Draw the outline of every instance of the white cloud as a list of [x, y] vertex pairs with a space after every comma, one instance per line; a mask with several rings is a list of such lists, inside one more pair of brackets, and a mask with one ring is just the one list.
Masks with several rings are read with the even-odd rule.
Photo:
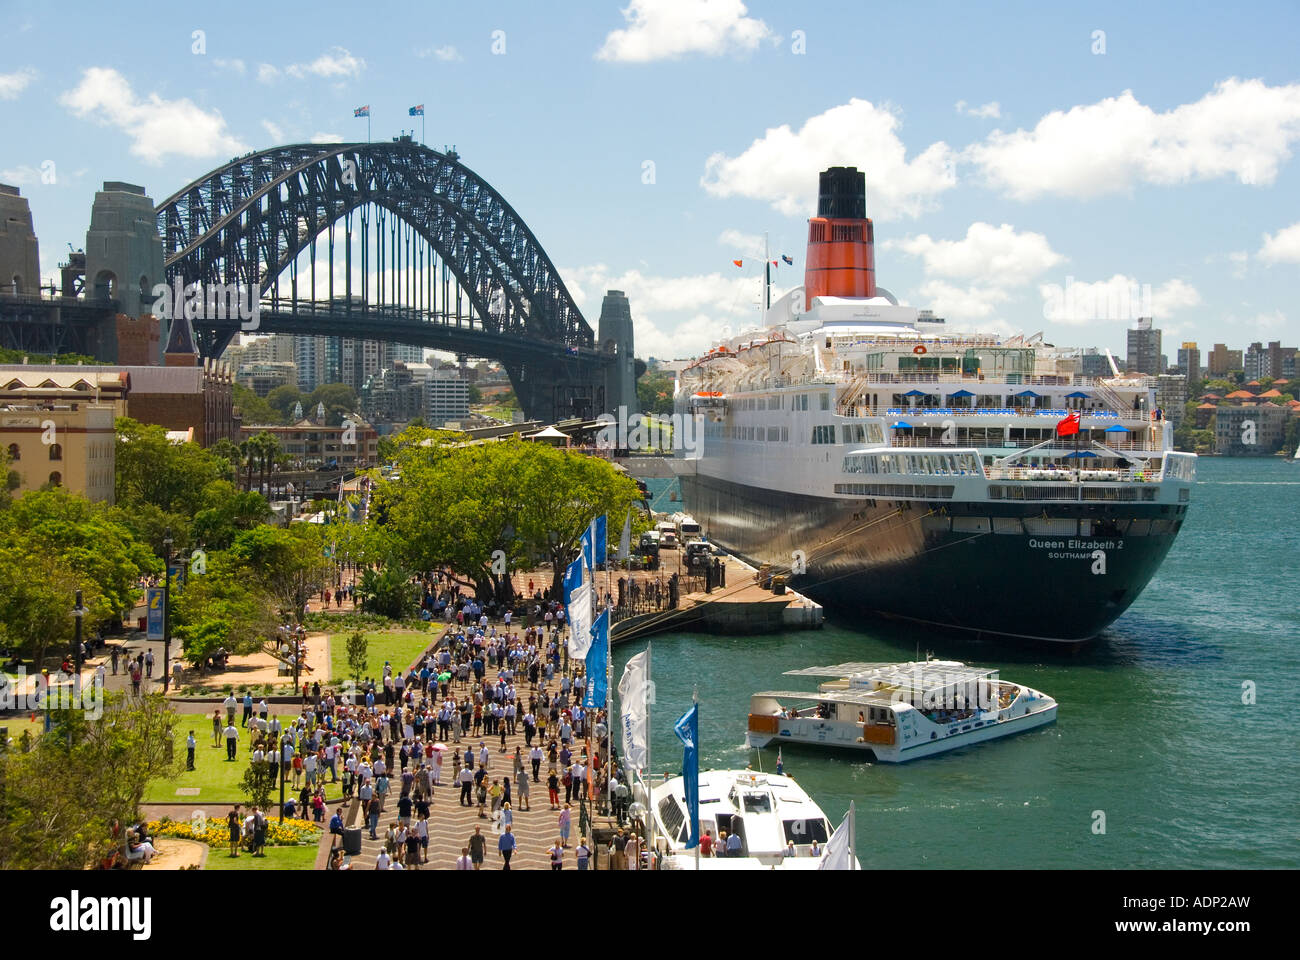
[[0, 182], [19, 187], [40, 182], [41, 170], [31, 165], [25, 164], [17, 167], [0, 170]]
[[955, 109], [959, 114], [982, 119], [997, 119], [1001, 117], [1000, 105], [996, 100], [977, 107], [970, 107], [965, 100], [959, 100], [955, 105]]
[[921, 257], [927, 274], [956, 279], [977, 280], [996, 287], [1011, 287], [1021, 285], [1064, 261], [1064, 257], [1052, 250], [1046, 237], [1040, 233], [1028, 232], [1019, 233], [1010, 225], [1005, 223], [997, 227], [982, 221], [970, 225], [964, 238], [960, 240], [935, 240], [925, 234], [897, 241], [897, 246], [909, 254]]
[[12, 73], [0, 73], [0, 100], [9, 100], [16, 99], [29, 85], [36, 76], [36, 71], [32, 68], [26, 67]]
[[1103, 321], [1129, 323], [1147, 315], [1162, 320], [1183, 309], [1199, 305], [1202, 301], [1200, 293], [1191, 285], [1180, 279], [1171, 279], [1156, 287], [1122, 274], [1116, 274], [1109, 279], [1092, 282], [1081, 282], [1069, 277], [1065, 285], [1043, 284], [1038, 287], [1044, 302], [1044, 319], [1068, 325], [1080, 325]]
[[1260, 259], [1270, 264], [1283, 263], [1300, 263], [1300, 222], [1278, 231], [1275, 235], [1265, 234], [1263, 245], [1258, 254]]
[[747, 9], [742, 0], [630, 0], [629, 6], [621, 11], [629, 27], [609, 32], [596, 56], [599, 60], [642, 63], [675, 58], [694, 53], [720, 55], [730, 51], [753, 52], [772, 32], [764, 21], [747, 17]]
[[364, 59], [357, 57], [341, 46], [334, 46], [308, 63], [295, 63], [281, 68], [265, 63], [259, 65], [257, 78], [260, 82], [271, 83], [284, 76], [300, 79], [311, 77], [324, 78], [358, 78], [366, 66]]
[[1225, 79], [1200, 100], [1160, 113], [1139, 102], [1130, 91], [1097, 103], [1049, 113], [1031, 131], [995, 132], [966, 151], [964, 156], [979, 167], [989, 183], [1022, 201], [1046, 194], [1086, 197], [1125, 190], [1140, 182], [1165, 186], [1234, 175], [1242, 184], [1270, 184], [1275, 180], [1280, 164], [1290, 157], [1290, 145], [1300, 137], [1300, 84], [1269, 87], [1262, 80]]
[[238, 58], [228, 59], [214, 58], [213, 63], [219, 69], [227, 69], [242, 76], [246, 71], [246, 65], [244, 61]]
[[115, 69], [94, 67], [85, 70], [78, 86], [60, 95], [59, 102], [79, 118], [90, 119], [99, 124], [118, 128], [132, 138], [131, 153], [155, 165], [171, 154], [189, 157], [231, 156], [246, 152], [249, 148], [229, 131], [219, 111], [205, 111], [188, 99], [166, 100], [153, 93], [144, 98], [138, 98], [125, 78]]
[[901, 120], [892, 110], [855, 98], [807, 120], [797, 133], [787, 125], [769, 129], [736, 158], [717, 152], [708, 158], [701, 185], [715, 197], [744, 196], [768, 201], [777, 210], [789, 216], [807, 216], [816, 213], [817, 171], [836, 165], [853, 165], [866, 172], [867, 215], [882, 221], [917, 215], [933, 206], [938, 195], [956, 185], [953, 149], [940, 140], [909, 161], [906, 156], [906, 148], [896, 132]]
[[740, 256], [761, 257], [763, 245], [762, 237], [756, 234], [751, 234], [733, 229], [725, 229], [719, 236], [717, 242]]
[[[600, 303], [607, 289], [623, 290], [629, 299], [635, 326], [637, 356], [680, 357], [702, 352], [720, 338], [758, 325], [758, 306], [761, 282], [755, 274], [737, 270], [734, 274], [715, 273], [676, 277], [653, 276], [633, 269], [614, 276], [604, 263], [576, 268], [560, 268], [566, 286], [580, 306]], [[785, 292], [774, 286], [772, 294], [774, 300]]]
[[[967, 320], [986, 320], [998, 306], [1011, 298], [1011, 293], [1007, 288], [988, 284], [977, 284], [962, 286], [942, 280], [935, 279], [924, 282], [919, 289], [920, 297], [919, 302], [939, 316], [946, 318], [958, 325]], [[987, 322], [980, 325], [981, 331], [989, 329]]]
[[424, 58], [433, 57], [441, 61], [446, 62], [459, 61], [464, 59], [462, 55], [454, 45], [447, 44], [439, 47], [428, 47], [421, 50], [417, 51], [417, 56]]
[[284, 132], [282, 128], [271, 120], [263, 119], [261, 124], [274, 144], [279, 144], [284, 142]]
[[311, 135], [310, 142], [315, 144], [336, 143], [345, 142], [345, 138], [341, 135], [333, 133], [318, 132]]

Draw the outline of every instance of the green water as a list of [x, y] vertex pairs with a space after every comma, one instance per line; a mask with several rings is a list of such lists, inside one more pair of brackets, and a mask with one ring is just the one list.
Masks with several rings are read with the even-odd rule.
[[[1219, 868], [1300, 866], [1300, 708], [1300, 467], [1278, 462], [1202, 459], [1187, 521], [1165, 564], [1130, 611], [1097, 640], [1074, 656], [992, 642], [974, 642], [913, 627], [838, 621], [832, 612], [823, 630], [738, 638], [683, 634], [653, 638], [655, 705], [651, 763], [657, 771], [678, 770], [682, 753], [670, 727], [698, 686], [701, 710], [702, 769], [743, 767], [759, 758], [743, 746], [749, 694], [760, 689], [815, 689], [816, 678], [781, 677], [786, 669], [854, 660], [912, 659], [915, 650], [1001, 669], [1003, 677], [1042, 689], [1060, 702], [1057, 723], [1040, 730], [901, 765], [861, 763], [855, 755], [792, 745], [784, 749], [785, 770], [796, 777], [836, 822], [855, 800], [861, 859], [894, 867]], [[637, 642], [616, 648], [616, 679], [628, 657], [645, 646]], [[1256, 704], [1242, 704], [1245, 681], [1255, 684]], [[1105, 834], [1094, 832], [1095, 810], [1105, 813]], [[776, 751], [762, 755], [763, 769], [773, 768]]]

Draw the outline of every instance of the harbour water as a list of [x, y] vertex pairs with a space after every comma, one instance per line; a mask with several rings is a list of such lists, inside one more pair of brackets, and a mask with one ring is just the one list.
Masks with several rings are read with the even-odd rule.
[[[816, 689], [815, 678], [781, 676], [786, 669], [850, 661], [910, 660], [917, 652], [1001, 668], [1003, 677], [1042, 689], [1061, 702], [1057, 723], [1044, 729], [902, 765], [861, 763], [857, 756], [789, 745], [783, 763], [836, 822], [856, 800], [860, 859], [866, 864], [907, 868], [1275, 868], [1300, 866], [1300, 827], [1295, 786], [1300, 780], [1300, 566], [1300, 468], [1276, 460], [1202, 459], [1188, 519], [1169, 557], [1137, 603], [1104, 634], [1073, 656], [1048, 649], [958, 638], [909, 625], [845, 622], [830, 611], [822, 631], [733, 638], [682, 633], [654, 637], [652, 763], [659, 773], [679, 770], [681, 750], [671, 724], [689, 705], [693, 686], [700, 690], [701, 769], [758, 765], [759, 755], [743, 746], [749, 694], [759, 689]], [[644, 644], [617, 646], [615, 676]], [[1016, 590], [990, 570], [988, 590]], [[762, 752], [762, 767], [773, 768], [776, 749]]]

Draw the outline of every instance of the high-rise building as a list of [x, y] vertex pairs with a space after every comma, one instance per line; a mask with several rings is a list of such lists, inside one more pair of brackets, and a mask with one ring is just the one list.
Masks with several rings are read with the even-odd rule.
[[1187, 379], [1190, 384], [1200, 379], [1200, 352], [1196, 342], [1184, 342], [1178, 352], [1178, 369]]
[[1156, 377], [1156, 405], [1164, 411], [1165, 418], [1171, 421], [1177, 426], [1182, 422], [1188, 397], [1188, 378], [1182, 374], [1162, 374]]
[[1232, 371], [1243, 369], [1243, 352], [1239, 350], [1229, 350], [1225, 344], [1215, 344], [1208, 358], [1208, 373], [1211, 378], [1222, 378]]
[[446, 422], [460, 422], [469, 418], [469, 383], [454, 369], [448, 370], [434, 370], [425, 384], [425, 416], [426, 424], [431, 427], [440, 427]]
[[1081, 364], [1080, 373], [1083, 377], [1097, 378], [1111, 377], [1112, 373], [1107, 356], [1096, 348], [1087, 348], [1080, 357]]
[[1257, 379], [1268, 374], [1268, 352], [1260, 342], [1252, 342], [1245, 351], [1243, 365], [1247, 381]]
[[1161, 349], [1161, 330], [1153, 328], [1153, 322], [1151, 317], [1138, 318], [1135, 327], [1127, 331], [1127, 371], [1135, 372], [1154, 376], [1165, 372], [1162, 362]]

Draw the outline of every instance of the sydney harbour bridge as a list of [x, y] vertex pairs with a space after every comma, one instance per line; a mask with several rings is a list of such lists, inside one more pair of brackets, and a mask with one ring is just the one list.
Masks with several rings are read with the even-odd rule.
[[[528, 416], [545, 420], [591, 415], [635, 402], [632, 326], [626, 299], [614, 292], [605, 298], [599, 337], [585, 318], [535, 235], [502, 195], [460, 161], [455, 151], [436, 152], [404, 136], [389, 142], [287, 145], [255, 152], [233, 160], [176, 191], [153, 209], [162, 250], [162, 276], [138, 264], [99, 270], [88, 234], [86, 273], [78, 311], [66, 302], [60, 323], [94, 322], [93, 307], [120, 314], [145, 309], [149, 290], [160, 281], [178, 290], [196, 284], [257, 292], [256, 321], [242, 320], [243, 331], [392, 341], [501, 361]], [[48, 339], [39, 310], [25, 314], [4, 302], [24, 300], [16, 286], [0, 303], [4, 345], [36, 350]], [[200, 355], [216, 359], [242, 330], [238, 314], [200, 310], [191, 321]], [[60, 342], [64, 349], [77, 349], [75, 330]]]

